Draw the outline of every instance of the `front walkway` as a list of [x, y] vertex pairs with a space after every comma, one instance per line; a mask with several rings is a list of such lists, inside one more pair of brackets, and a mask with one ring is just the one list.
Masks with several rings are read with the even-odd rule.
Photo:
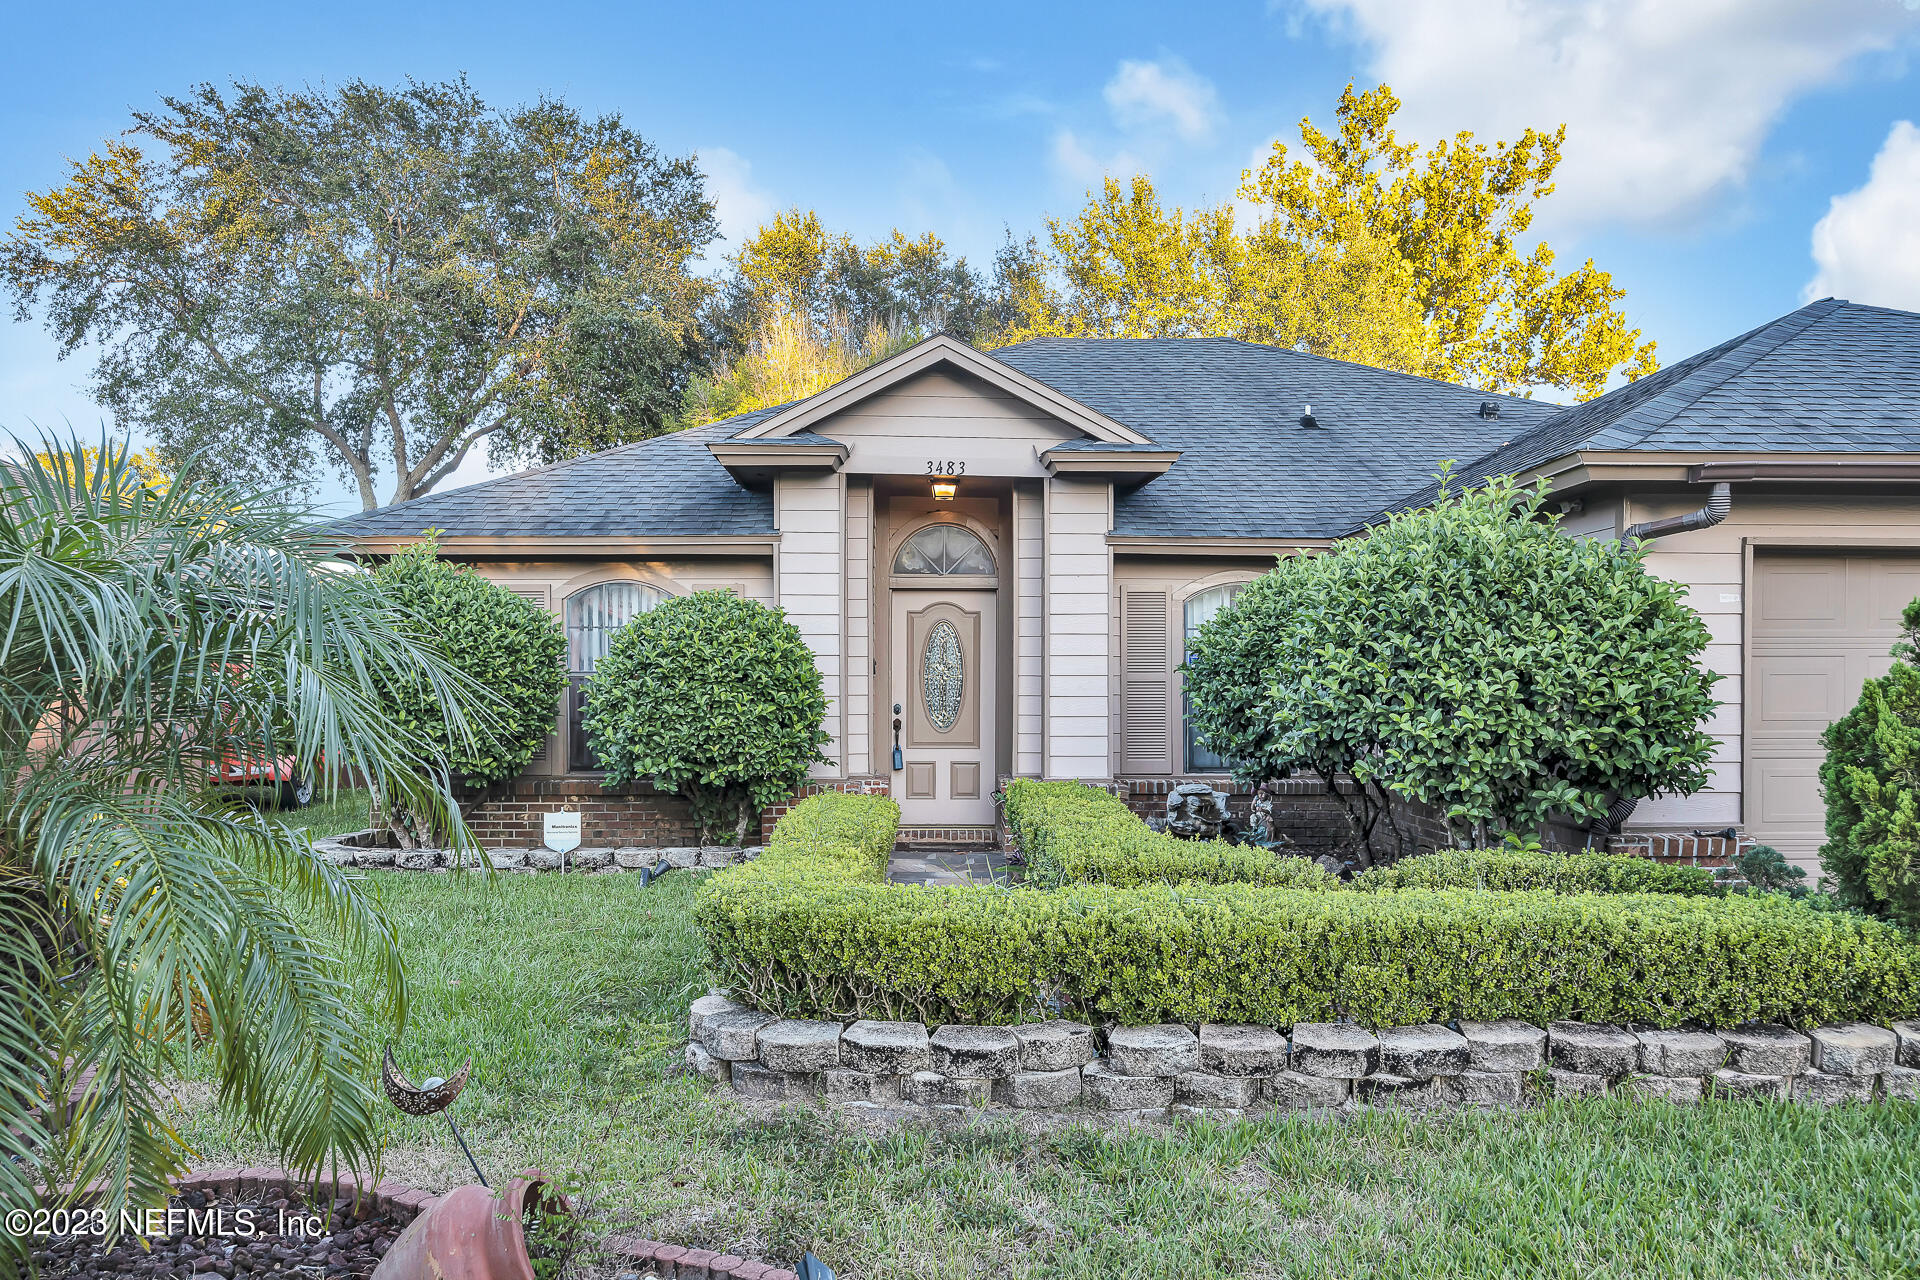
[[888, 875], [890, 881], [898, 884], [949, 885], [1007, 883], [1014, 878], [1014, 868], [1006, 851], [984, 849], [937, 849], [897, 847], [890, 860]]

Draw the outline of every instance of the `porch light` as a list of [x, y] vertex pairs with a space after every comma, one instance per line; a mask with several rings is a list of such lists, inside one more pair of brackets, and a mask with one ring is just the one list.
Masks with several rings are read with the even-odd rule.
[[957, 490], [957, 480], [952, 477], [936, 477], [931, 484], [932, 498], [936, 501], [951, 501], [955, 498]]

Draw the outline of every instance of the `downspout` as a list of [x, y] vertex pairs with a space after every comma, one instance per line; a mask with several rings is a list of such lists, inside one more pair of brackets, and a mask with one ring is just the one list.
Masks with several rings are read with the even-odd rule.
[[1648, 541], [1674, 534], [1695, 531], [1715, 526], [1723, 521], [1730, 512], [1732, 501], [1730, 484], [1726, 482], [1713, 483], [1706, 505], [1697, 510], [1681, 515], [1629, 526], [1624, 532], [1621, 540], [1636, 539]]

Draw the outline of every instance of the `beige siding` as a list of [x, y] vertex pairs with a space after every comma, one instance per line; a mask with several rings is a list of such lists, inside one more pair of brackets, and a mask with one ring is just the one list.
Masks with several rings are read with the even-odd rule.
[[846, 664], [845, 736], [847, 744], [844, 770], [848, 775], [873, 772], [870, 731], [873, 676], [872, 567], [873, 497], [871, 481], [860, 479], [847, 482], [846, 543], [845, 550], [846, 610], [845, 640]]
[[1057, 477], [1047, 484], [1045, 508], [1045, 708], [1046, 722], [1045, 775], [1058, 778], [1103, 778], [1111, 776], [1109, 694], [1112, 655], [1109, 635], [1110, 553], [1105, 540], [1111, 524], [1111, 485]]
[[776, 561], [778, 602], [810, 646], [820, 667], [828, 709], [822, 726], [832, 740], [822, 748], [833, 764], [814, 766], [814, 777], [843, 776], [847, 757], [844, 726], [843, 632], [846, 613], [845, 586], [845, 482], [839, 474], [821, 477], [781, 476], [774, 487], [775, 520], [781, 539]]
[[1045, 771], [1044, 750], [1045, 538], [1042, 485], [1015, 483], [1012, 524], [1015, 572], [1015, 625], [1013, 631], [1015, 695], [1014, 773], [1037, 777]]
[[927, 372], [814, 425], [813, 430], [849, 446], [846, 473], [924, 476], [950, 462], [962, 463], [967, 475], [1039, 478], [1045, 474], [1036, 452], [1081, 434], [1054, 418], [975, 378], [943, 372]]

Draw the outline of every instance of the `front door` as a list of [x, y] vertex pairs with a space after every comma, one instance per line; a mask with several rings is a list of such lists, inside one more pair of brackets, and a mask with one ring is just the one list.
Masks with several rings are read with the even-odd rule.
[[887, 722], [899, 749], [899, 767], [892, 771], [892, 790], [906, 826], [991, 825], [995, 818], [991, 796], [995, 780], [996, 594], [990, 590], [894, 589], [892, 595], [890, 662], [892, 691]]

